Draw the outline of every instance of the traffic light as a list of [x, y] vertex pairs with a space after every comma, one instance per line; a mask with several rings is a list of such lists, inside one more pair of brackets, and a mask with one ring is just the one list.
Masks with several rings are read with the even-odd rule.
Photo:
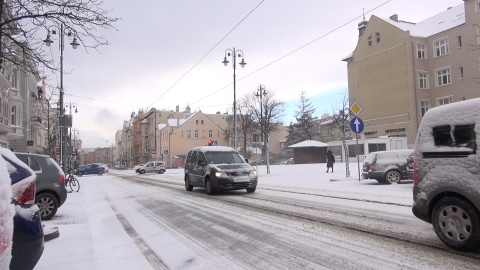
[[73, 149], [73, 154], [75, 157], [78, 153], [77, 154], [77, 149]]
[[208, 141], [207, 145], [210, 146], [212, 146], [213, 142], [213, 140], [208, 140]]

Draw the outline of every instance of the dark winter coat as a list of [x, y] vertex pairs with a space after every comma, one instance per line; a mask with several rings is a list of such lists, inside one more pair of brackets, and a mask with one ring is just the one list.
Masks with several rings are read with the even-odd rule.
[[330, 152], [328, 153], [327, 154], [327, 167], [332, 168], [333, 168], [333, 163], [335, 163], [335, 158], [331, 152]]

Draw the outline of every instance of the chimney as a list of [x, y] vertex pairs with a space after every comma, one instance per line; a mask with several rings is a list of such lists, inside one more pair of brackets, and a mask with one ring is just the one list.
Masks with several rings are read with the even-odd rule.
[[360, 39], [364, 32], [368, 23], [369, 22], [365, 20], [365, 18], [359, 23], [358, 23], [359, 39]]
[[399, 21], [398, 16], [398, 14], [395, 14], [389, 17], [389, 18], [394, 21], [398, 22]]
[[176, 112], [179, 112], [179, 105], [176, 105]]

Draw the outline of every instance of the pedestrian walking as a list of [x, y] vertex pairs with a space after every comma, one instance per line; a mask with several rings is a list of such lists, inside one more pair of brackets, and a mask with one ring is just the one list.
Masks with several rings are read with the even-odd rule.
[[331, 171], [333, 174], [333, 165], [335, 162], [335, 156], [334, 158], [333, 154], [331, 150], [328, 150], [327, 153], [327, 170], [326, 172], [328, 173], [330, 168], [332, 169]]

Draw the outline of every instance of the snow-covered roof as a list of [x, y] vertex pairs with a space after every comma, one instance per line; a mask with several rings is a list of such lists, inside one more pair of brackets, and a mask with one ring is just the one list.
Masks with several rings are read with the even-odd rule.
[[299, 142], [299, 143], [288, 146], [289, 148], [306, 147], [327, 147], [328, 145], [329, 144], [313, 140], [304, 140], [306, 141]]
[[464, 3], [455, 7], [447, 9], [447, 10], [432, 17], [426, 19], [418, 23], [414, 23], [402, 21], [397, 21], [390, 19], [380, 18], [383, 20], [405, 31], [410, 31], [411, 36], [420, 37], [428, 37], [455, 27], [461, 25], [465, 23], [465, 12]]
[[168, 125], [171, 126], [180, 126], [187, 121], [185, 120], [187, 119], [168, 119], [167, 122], [168, 120]]

